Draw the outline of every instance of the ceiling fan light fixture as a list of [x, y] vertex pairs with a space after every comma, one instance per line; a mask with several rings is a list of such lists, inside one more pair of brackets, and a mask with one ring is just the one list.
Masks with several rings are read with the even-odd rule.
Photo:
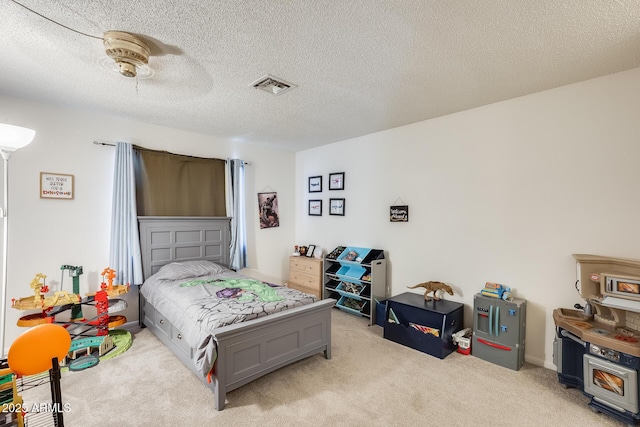
[[107, 55], [115, 61], [118, 65], [120, 74], [126, 77], [136, 77], [137, 73], [137, 67], [148, 65], [148, 60], [150, 53], [150, 48], [145, 42], [138, 37], [129, 33], [118, 31], [108, 31], [104, 33], [103, 42]]
[[136, 66], [132, 64], [126, 62], [120, 61], [115, 62], [118, 64], [120, 74], [126, 77], [135, 77], [137, 74]]

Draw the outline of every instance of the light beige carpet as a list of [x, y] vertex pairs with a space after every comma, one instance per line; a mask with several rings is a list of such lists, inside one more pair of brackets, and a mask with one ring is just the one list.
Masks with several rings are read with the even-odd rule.
[[[213, 394], [145, 328], [136, 333], [132, 347], [126, 353], [84, 371], [63, 373], [61, 384], [63, 399], [71, 409], [63, 415], [66, 426], [245, 426], [316, 426], [321, 425], [372, 426], [618, 426], [622, 424], [610, 417], [592, 412], [587, 406], [588, 400], [579, 390], [561, 388], [555, 371], [527, 364], [519, 371], [513, 371], [470, 356], [453, 353], [442, 360], [384, 339], [381, 327], [369, 327], [363, 319], [333, 309], [332, 360], [326, 360], [319, 354], [277, 371], [229, 393], [225, 410], [218, 412], [213, 409]], [[22, 394], [27, 402], [47, 400], [49, 391], [46, 386], [35, 388]]]

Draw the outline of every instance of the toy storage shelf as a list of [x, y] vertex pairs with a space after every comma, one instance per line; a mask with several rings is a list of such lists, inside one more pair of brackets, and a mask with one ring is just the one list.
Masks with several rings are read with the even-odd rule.
[[407, 292], [393, 297], [387, 300], [386, 317], [384, 324], [384, 338], [442, 359], [448, 355], [456, 349], [452, 336], [463, 327], [463, 303], [444, 300], [436, 301], [425, 301], [423, 294], [416, 294]]
[[351, 314], [367, 318], [370, 326], [375, 323], [376, 303], [385, 300], [390, 294], [386, 278], [386, 262], [383, 250], [348, 246], [350, 247], [339, 246], [324, 258], [323, 298], [332, 298], [337, 300], [336, 308]]

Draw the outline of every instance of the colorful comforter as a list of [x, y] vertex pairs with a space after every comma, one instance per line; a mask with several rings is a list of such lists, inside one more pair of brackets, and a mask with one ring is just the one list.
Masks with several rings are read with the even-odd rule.
[[286, 287], [271, 285], [239, 274], [207, 261], [190, 261], [186, 263], [174, 263], [163, 266], [157, 273], [146, 280], [140, 291], [148, 303], [155, 307], [171, 323], [181, 332], [185, 340], [194, 351], [193, 362], [204, 377], [210, 371], [216, 358], [216, 345], [211, 333], [217, 328], [249, 320], [295, 307], [316, 302], [316, 297]]

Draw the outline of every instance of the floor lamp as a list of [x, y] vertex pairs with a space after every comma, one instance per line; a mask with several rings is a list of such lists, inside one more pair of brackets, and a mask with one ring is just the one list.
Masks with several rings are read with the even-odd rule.
[[0, 347], [1, 357], [5, 358], [5, 341], [7, 298], [7, 276], [8, 244], [8, 162], [13, 152], [29, 144], [33, 139], [36, 131], [26, 128], [0, 123], [0, 155], [2, 156], [4, 165], [4, 201], [0, 211], [0, 216], [3, 220], [3, 241], [2, 264], [1, 300], [0, 313]]

